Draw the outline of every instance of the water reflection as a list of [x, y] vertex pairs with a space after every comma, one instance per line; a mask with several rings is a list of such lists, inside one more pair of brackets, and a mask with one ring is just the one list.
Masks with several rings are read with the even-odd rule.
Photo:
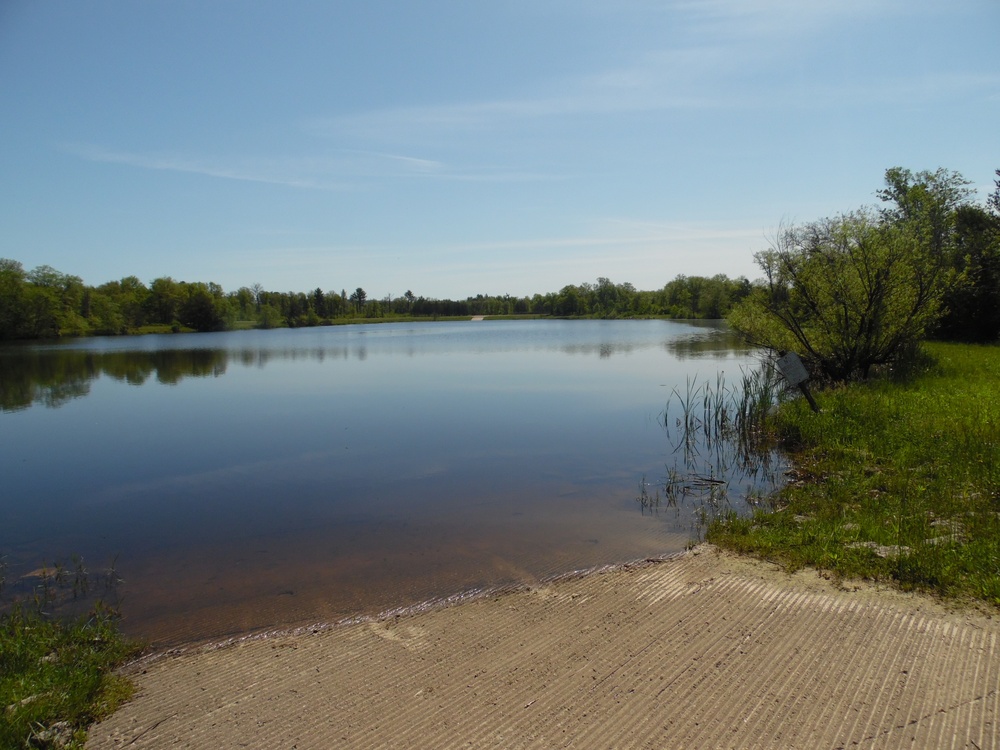
[[[758, 480], [741, 467], [739, 454], [715, 454], [715, 442], [677, 443], [675, 390], [725, 369], [735, 377], [753, 358], [729, 338], [724, 327], [663, 321], [526, 321], [489, 323], [434, 323], [79, 340], [40, 345], [0, 347], [0, 463], [6, 498], [0, 543], [15, 582], [46, 563], [77, 553], [98, 571], [113, 557], [125, 582], [123, 605], [129, 631], [166, 643], [396, 606], [463, 590], [529, 582], [573, 570], [679, 551], [693, 534], [701, 487], [724, 487], [733, 508]], [[636, 507], [636, 484], [642, 477], [663, 500], [673, 490], [675, 507]], [[705, 497], [722, 502], [718, 488]]]
[[92, 381], [104, 376], [129, 385], [142, 386], [152, 377], [160, 384], [175, 385], [187, 377], [217, 377], [225, 374], [229, 357], [226, 351], [205, 349], [144, 352], [90, 352], [78, 350], [35, 350], [20, 348], [16, 357], [8, 352], [0, 357], [4, 375], [0, 382], [0, 411], [19, 411], [37, 403], [49, 408], [59, 408], [72, 400], [90, 395]]
[[664, 342], [663, 346], [670, 354], [680, 360], [707, 358], [723, 361], [731, 357], [734, 352], [741, 352], [748, 355], [752, 352], [752, 348], [746, 345], [735, 332], [729, 330], [709, 329], [706, 331], [679, 337]]
[[741, 514], [758, 505], [782, 484], [787, 464], [775, 447], [775, 438], [767, 424], [766, 416], [788, 393], [785, 382], [770, 359], [762, 355], [753, 364], [743, 368], [740, 383], [727, 383], [725, 373], [720, 371], [715, 379], [699, 382], [688, 379], [683, 391], [675, 387], [663, 416], [663, 425], [672, 449], [665, 476], [652, 495], [644, 478], [638, 499], [644, 511], [655, 512], [661, 505], [660, 490], [668, 507], [676, 507], [681, 502], [693, 501], [698, 517], [694, 527], [698, 536], [706, 523], [720, 513], [733, 511]]
[[[370, 347], [374, 355], [414, 357], [438, 352], [441, 341], [428, 348], [430, 333], [412, 328], [381, 336], [347, 327], [340, 330], [350, 338], [368, 337], [369, 343], [335, 344], [325, 341], [315, 344], [316, 334], [290, 344], [287, 340], [276, 345], [275, 334], [299, 335], [297, 331], [255, 331], [228, 335], [229, 339], [203, 334], [147, 337], [159, 348], [128, 348], [135, 340], [98, 338], [32, 347], [23, 345], [0, 347], [0, 362], [4, 375], [0, 382], [0, 411], [18, 411], [36, 404], [54, 409], [90, 393], [90, 382], [103, 376], [138, 387], [153, 379], [160, 384], [175, 385], [188, 377], [217, 377], [224, 375], [232, 362], [242, 367], [262, 368], [273, 362], [368, 360]], [[751, 352], [736, 335], [715, 323], [694, 322], [684, 325], [694, 332], [669, 337], [661, 341], [616, 339], [566, 343], [558, 337], [542, 336], [512, 339], [507, 331], [490, 331], [501, 334], [462, 341], [453, 328], [436, 332], [439, 338], [459, 338], [457, 345], [470, 344], [473, 351], [494, 353], [546, 350], [574, 356], [609, 358], [660, 346], [678, 360], [709, 358], [722, 362], [734, 354]], [[416, 336], [420, 346], [405, 340]]]

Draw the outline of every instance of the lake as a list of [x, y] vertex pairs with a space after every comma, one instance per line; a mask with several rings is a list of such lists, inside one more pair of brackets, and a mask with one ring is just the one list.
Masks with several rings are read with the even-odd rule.
[[[777, 470], [747, 473], [725, 452], [680, 439], [675, 420], [691, 384], [724, 376], [734, 384], [756, 361], [722, 323], [662, 321], [488, 321], [436, 322], [88, 339], [0, 346], [0, 468], [3, 478], [0, 554], [4, 555], [7, 597], [51, 587], [110, 598], [121, 608], [125, 632], [147, 637], [160, 646], [309, 623], [323, 623], [473, 592], [532, 583], [566, 573], [676, 552], [697, 534], [706, 502], [745, 511], [744, 496], [771, 489]], [[666, 498], [666, 478], [691, 477], [681, 498]]]

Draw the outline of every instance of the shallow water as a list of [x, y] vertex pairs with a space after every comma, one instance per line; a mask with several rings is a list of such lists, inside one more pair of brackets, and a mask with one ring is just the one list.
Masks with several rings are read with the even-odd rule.
[[[526, 583], [565, 572], [680, 551], [697, 530], [702, 502], [639, 503], [644, 486], [650, 497], [675, 469], [719, 480], [709, 502], [744, 509], [742, 494], [770, 486], [771, 475], [750, 476], [733, 469], [731, 456], [687, 444], [687, 459], [671, 431], [678, 399], [693, 380], [715, 380], [719, 371], [734, 383], [754, 359], [720, 324], [665, 321], [489, 321], [399, 324], [98, 339], [0, 347], [0, 466], [4, 479], [0, 551], [7, 556], [7, 597], [37, 587], [39, 578], [22, 577], [40, 565], [81, 555], [95, 591], [120, 603], [126, 630], [166, 644], [372, 612], [474, 589]], [[122, 579], [111, 591], [97, 585]]]

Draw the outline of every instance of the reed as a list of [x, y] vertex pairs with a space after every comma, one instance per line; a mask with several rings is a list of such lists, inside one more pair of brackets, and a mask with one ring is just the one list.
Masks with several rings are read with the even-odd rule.
[[706, 537], [716, 544], [782, 562], [791, 569], [808, 565], [831, 571], [838, 576], [893, 581], [905, 589], [920, 589], [951, 597], [973, 597], [1000, 607], [1000, 388], [1000, 347], [934, 343], [925, 348], [937, 364], [917, 368], [906, 380], [890, 372], [885, 378], [820, 392], [823, 413], [815, 414], [799, 400], [782, 403], [773, 424], [794, 465], [793, 479], [750, 516], [724, 512], [710, 522]]
[[661, 497], [659, 487], [655, 488], [651, 494], [650, 490], [651, 484], [646, 481], [646, 477], [644, 474], [638, 486], [640, 491], [636, 499], [643, 513], [656, 513], [659, 509], [661, 502]]
[[784, 465], [777, 451], [775, 407], [786, 394], [775, 369], [768, 360], [763, 360], [756, 368], [742, 371], [742, 378], [734, 385], [730, 385], [722, 371], [712, 381], [688, 377], [684, 389], [675, 388], [667, 402], [662, 422], [672, 446], [673, 466], [668, 464], [666, 475], [659, 487], [670, 506], [688, 503], [693, 504], [692, 533], [700, 540], [709, 522], [720, 513], [746, 514], [779, 485]]
[[[675, 428], [684, 442], [693, 444], [700, 441], [738, 440], [749, 449], [775, 442], [776, 434], [773, 417], [775, 408], [787, 392], [782, 378], [769, 360], [763, 360], [757, 368], [743, 369], [740, 383], [733, 388], [727, 384], [724, 371], [718, 373], [714, 384], [710, 381], [699, 382], [695, 379], [687, 378], [684, 393], [674, 388], [663, 415], [664, 425], [668, 431]], [[672, 408], [674, 400], [679, 405], [677, 409]]]

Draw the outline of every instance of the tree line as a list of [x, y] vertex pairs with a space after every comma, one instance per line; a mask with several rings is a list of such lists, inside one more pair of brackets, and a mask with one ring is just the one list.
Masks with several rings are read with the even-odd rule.
[[1000, 336], [1000, 169], [995, 189], [983, 206], [975, 202], [968, 181], [961, 174], [944, 169], [915, 172], [897, 166], [886, 171], [884, 185], [876, 193], [882, 204], [778, 230], [767, 248], [754, 255], [763, 277], [752, 283], [746, 278], [678, 276], [657, 290], [645, 291], [604, 278], [529, 297], [481, 294], [461, 300], [426, 298], [409, 291], [398, 297], [370, 298], [365, 290], [292, 292], [268, 291], [259, 283], [227, 293], [215, 282], [184, 282], [161, 276], [147, 285], [134, 275], [92, 287], [45, 264], [27, 272], [17, 260], [0, 259], [0, 340], [140, 332], [144, 330], [209, 331], [241, 327], [269, 328], [326, 325], [353, 320], [522, 315], [607, 318], [663, 317], [728, 319], [749, 343], [778, 351], [798, 351], [816, 372], [834, 381], [866, 377], [876, 368], [898, 364], [925, 337], [994, 343]]
[[996, 342], [1000, 336], [1000, 170], [996, 170], [996, 187], [983, 206], [974, 202], [970, 182], [959, 173], [943, 169], [915, 172], [895, 166], [884, 173], [884, 186], [875, 193], [882, 204], [799, 225], [780, 227], [767, 248], [754, 255], [764, 277], [729, 312], [730, 323], [751, 343], [777, 352], [794, 351], [804, 358], [814, 374], [833, 381], [864, 379], [880, 369], [901, 367], [913, 362], [921, 340], [927, 337], [974, 342]]
[[159, 277], [146, 284], [134, 275], [95, 286], [86, 285], [79, 276], [66, 274], [44, 264], [27, 272], [19, 261], [0, 258], [0, 340], [53, 338], [67, 336], [130, 334], [147, 330], [174, 330], [215, 331], [241, 327], [275, 328], [326, 325], [357, 320], [522, 315], [611, 318], [630, 317], [721, 318], [752, 289], [747, 278], [679, 276], [657, 291], [638, 291], [631, 283], [614, 283], [603, 277], [596, 282], [565, 286], [557, 292], [521, 297], [480, 294], [463, 300], [425, 298], [410, 291], [399, 297], [370, 298], [363, 288], [337, 291], [284, 292], [268, 291], [259, 283], [226, 293], [218, 283], [177, 281], [170, 277]]

